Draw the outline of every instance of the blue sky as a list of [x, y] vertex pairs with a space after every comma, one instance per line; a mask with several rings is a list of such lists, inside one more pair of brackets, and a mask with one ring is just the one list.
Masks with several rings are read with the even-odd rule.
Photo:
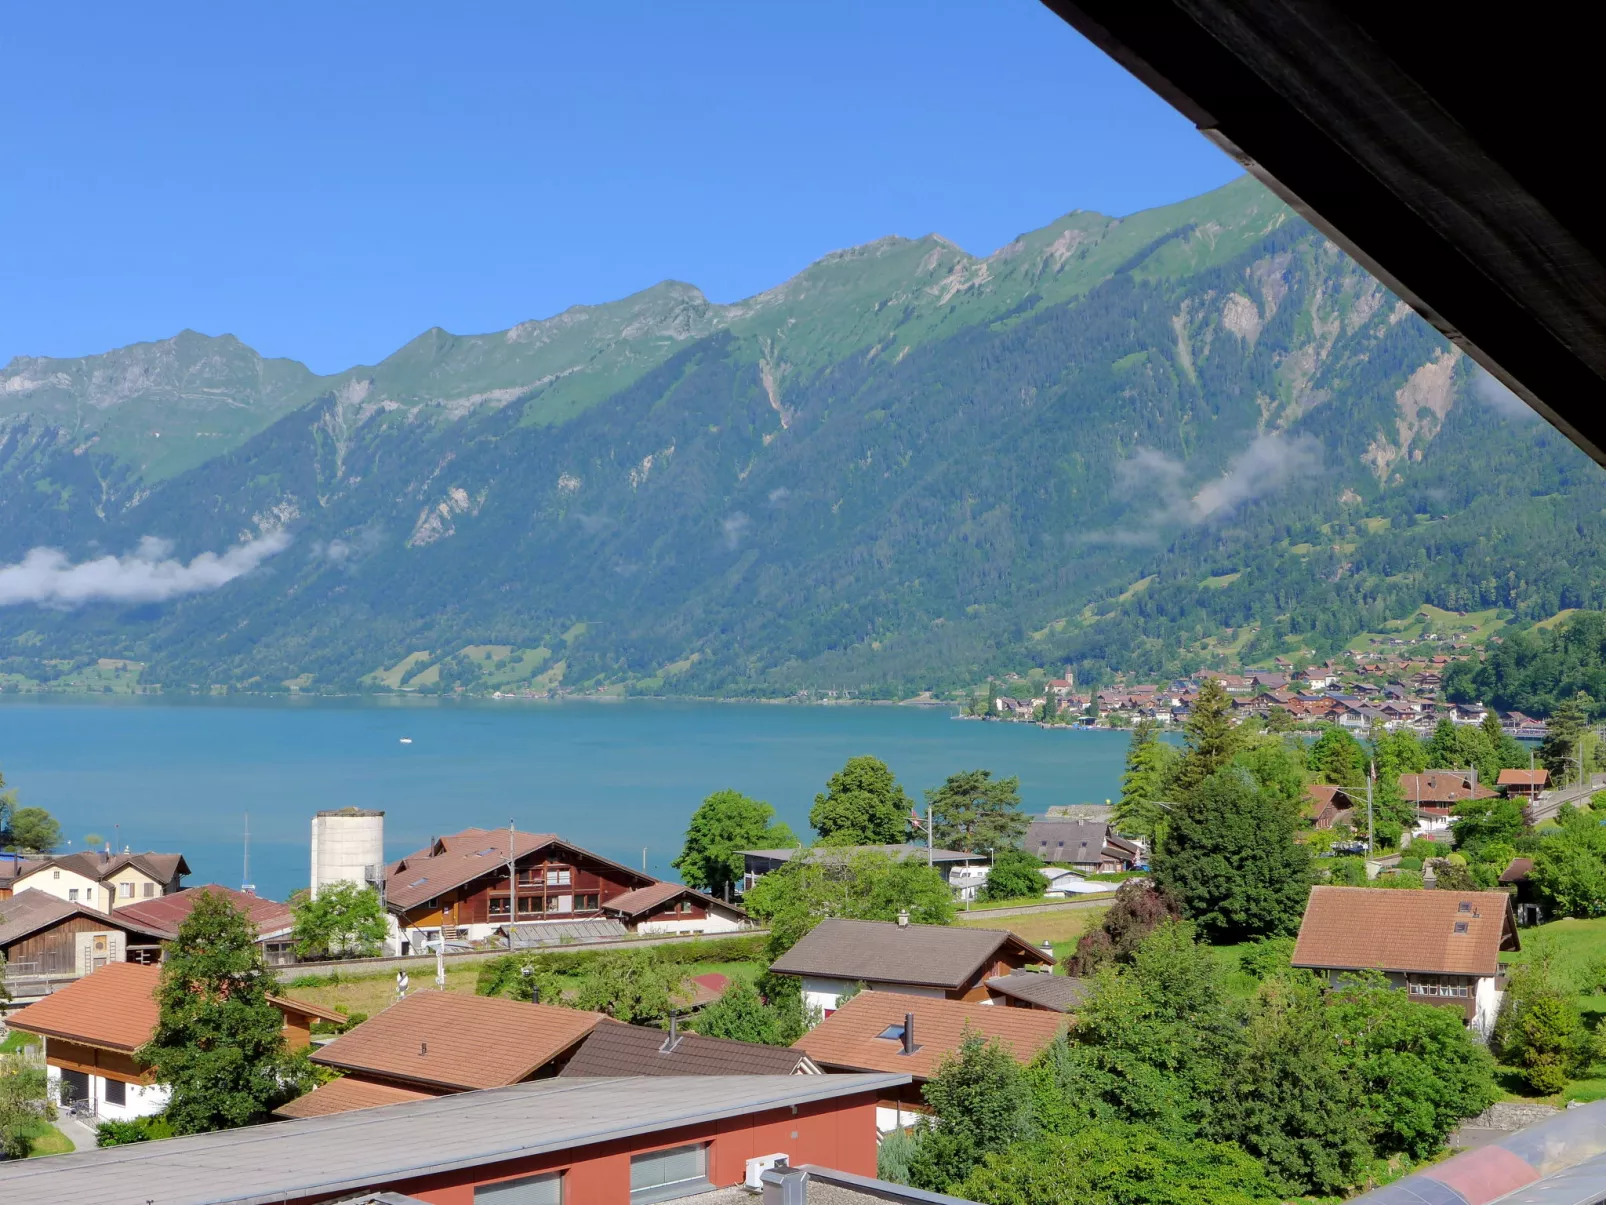
[[8, 167], [0, 187], [0, 364], [15, 354], [82, 355], [191, 328], [236, 335], [265, 354], [293, 356], [324, 372], [379, 359], [433, 324], [460, 334], [493, 330], [677, 277], [726, 302], [774, 285], [825, 252], [889, 234], [941, 233], [979, 254], [1077, 207], [1119, 214], [1192, 196], [1231, 180], [1238, 170], [1173, 111], [1033, 0], [948, 0], [522, 3], [8, 5], [0, 17], [0, 118]]

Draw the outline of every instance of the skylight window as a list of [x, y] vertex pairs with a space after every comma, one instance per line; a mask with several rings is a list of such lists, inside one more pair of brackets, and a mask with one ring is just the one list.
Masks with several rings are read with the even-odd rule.
[[1454, 933], [1463, 934], [1469, 932], [1469, 924], [1465, 921], [1457, 921], [1454, 925]]
[[905, 1026], [901, 1023], [897, 1023], [889, 1026], [876, 1036], [880, 1039], [902, 1042], [905, 1034]]
[[1471, 913], [1471, 904], [1467, 901], [1460, 901], [1458, 908], [1459, 913]]
[[407, 886], [415, 888], [422, 886], [428, 882], [427, 876], [415, 880]]

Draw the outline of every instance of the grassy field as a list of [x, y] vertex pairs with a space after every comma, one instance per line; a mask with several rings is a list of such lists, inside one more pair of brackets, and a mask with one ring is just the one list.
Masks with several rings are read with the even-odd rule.
[[[1522, 951], [1501, 954], [1501, 962], [1519, 964], [1547, 954], [1558, 977], [1572, 984], [1576, 992], [1576, 1000], [1586, 1026], [1594, 1032], [1606, 1019], [1606, 996], [1592, 990], [1606, 973], [1606, 918], [1588, 919], [1566, 918], [1519, 931]], [[1590, 1101], [1606, 1098], [1606, 1062], [1594, 1064], [1585, 1076], [1571, 1082], [1553, 1102]], [[1528, 1099], [1524, 1086], [1513, 1071], [1502, 1069], [1501, 1082], [1513, 1099]]]
[[1007, 929], [1023, 939], [1040, 946], [1046, 941], [1051, 943], [1056, 959], [1062, 961], [1074, 951], [1075, 943], [1083, 931], [1101, 921], [1106, 908], [1096, 907], [1059, 912], [1030, 914], [1024, 916], [989, 918], [984, 914], [961, 914], [955, 924], [967, 927], [989, 929]]
[[0, 1041], [0, 1054], [10, 1054], [19, 1052], [26, 1047], [38, 1043], [40, 1039], [33, 1035], [24, 1033], [20, 1031], [8, 1031], [4, 1039]]
[[[360, 977], [341, 977], [339, 981], [311, 986], [289, 986], [284, 989], [284, 996], [353, 1014], [360, 1013], [372, 1016], [396, 1001], [394, 972]], [[732, 978], [755, 978], [760, 969], [757, 964], [749, 962], [689, 963], [686, 968], [688, 978], [715, 971]], [[479, 971], [484, 964], [477, 963], [469, 966], [448, 967], [446, 991], [474, 994]], [[411, 975], [410, 991], [435, 990], [434, 973], [430, 970]], [[578, 985], [578, 976], [560, 976], [566, 984]]]
[[41, 1119], [30, 1127], [29, 1134], [30, 1145], [29, 1158], [70, 1153], [75, 1150], [74, 1144], [56, 1127]]

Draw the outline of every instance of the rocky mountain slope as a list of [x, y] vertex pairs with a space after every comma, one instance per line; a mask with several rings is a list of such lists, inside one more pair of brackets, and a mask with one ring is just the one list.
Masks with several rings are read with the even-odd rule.
[[894, 694], [962, 686], [999, 669], [1071, 661], [1093, 674], [1339, 644], [1428, 603], [1501, 607], [1514, 622], [1600, 602], [1595, 548], [1605, 496], [1595, 467], [1496, 390], [1399, 301], [1247, 179], [1199, 199], [1119, 220], [1077, 212], [982, 259], [937, 238], [884, 240], [826, 257], [776, 289], [729, 306], [670, 281], [626, 299], [476, 337], [429, 331], [378, 365], [326, 377], [194, 333], [82, 361], [16, 360], [0, 374], [0, 572], [0, 648], [20, 667], [58, 658], [125, 657], [149, 662], [146, 678], [166, 683], [340, 689], [552, 687], [771, 693], [836, 688]]

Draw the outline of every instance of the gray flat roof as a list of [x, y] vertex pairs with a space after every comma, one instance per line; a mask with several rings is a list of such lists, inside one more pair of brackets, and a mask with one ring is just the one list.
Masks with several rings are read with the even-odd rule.
[[[805, 849], [810, 849], [813, 858], [846, 857], [865, 852], [877, 852], [900, 858], [925, 857], [928, 849], [924, 844], [904, 843], [876, 845], [795, 847], [741, 850], [743, 856], [775, 861], [789, 861]], [[932, 861], [984, 861], [989, 857], [985, 854], [937, 848], [931, 851]]]
[[0, 1200], [45, 1205], [266, 1205], [307, 1196], [355, 1193], [410, 1178], [458, 1170], [785, 1107], [909, 1084], [909, 1075], [874, 1073], [842, 1075], [554, 1079], [309, 1119], [276, 1122], [242, 1129], [0, 1164]]

